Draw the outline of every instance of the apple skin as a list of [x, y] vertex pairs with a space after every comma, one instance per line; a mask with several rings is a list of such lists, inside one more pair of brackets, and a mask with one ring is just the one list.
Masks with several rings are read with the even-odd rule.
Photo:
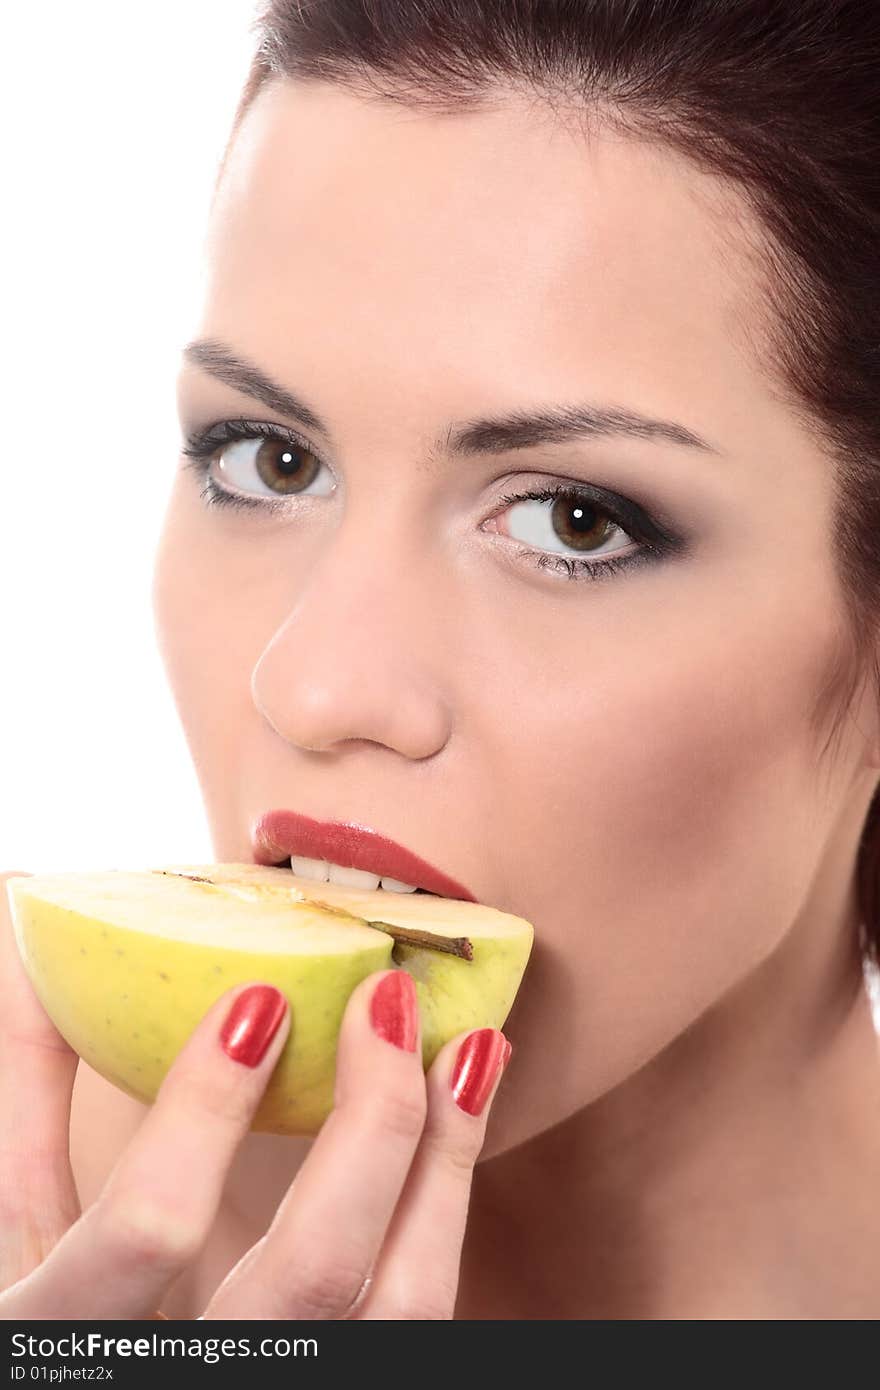
[[[531, 924], [477, 904], [455, 903], [455, 932], [462, 930], [460, 909], [474, 925], [489, 913], [528, 929], [508, 935], [472, 935], [473, 959], [469, 961], [444, 952], [398, 944], [384, 932], [356, 924], [349, 930], [352, 945], [329, 952], [255, 949], [225, 939], [221, 929], [213, 940], [182, 940], [156, 926], [114, 925], [113, 901], [90, 913], [76, 907], [76, 893], [55, 892], [56, 902], [40, 896], [42, 884], [74, 884], [78, 874], [12, 878], [7, 883], [17, 947], [36, 995], [60, 1033], [86, 1063], [121, 1090], [147, 1105], [155, 1100], [163, 1078], [201, 1018], [220, 995], [233, 986], [257, 981], [273, 984], [287, 997], [291, 1010], [291, 1031], [251, 1123], [251, 1130], [286, 1135], [315, 1135], [333, 1106], [336, 1044], [346, 1003], [356, 985], [371, 972], [399, 966], [415, 978], [422, 1028], [422, 1062], [426, 1069], [447, 1040], [470, 1027], [503, 1026], [519, 986], [532, 944]], [[379, 897], [384, 918], [393, 923], [396, 894], [347, 890], [297, 879], [289, 870], [228, 864], [175, 867], [161, 873], [217, 873], [216, 881], [266, 894], [277, 917], [279, 874], [284, 888], [297, 884], [356, 913]], [[234, 910], [242, 923], [261, 911], [260, 902], [237, 899]], [[420, 896], [426, 912], [442, 915], [444, 899]], [[121, 870], [88, 876], [94, 883], [120, 877]], [[404, 903], [400, 914], [409, 915], [413, 907]], [[129, 875], [135, 887], [143, 873]]]

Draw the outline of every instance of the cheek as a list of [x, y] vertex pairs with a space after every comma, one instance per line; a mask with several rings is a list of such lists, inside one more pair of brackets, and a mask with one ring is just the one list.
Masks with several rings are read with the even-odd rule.
[[[154, 560], [152, 599], [156, 637], [169, 685], [214, 829], [223, 807], [235, 807], [239, 799], [240, 767], [247, 764], [249, 736], [256, 718], [249, 688], [259, 634], [254, 618], [262, 608], [260, 595], [227, 545], [219, 547], [200, 522], [186, 481], [176, 480]], [[240, 837], [231, 828], [222, 835], [225, 842], [235, 843]]]
[[[550, 1086], [536, 1072], [525, 1105], [537, 1130], [541, 1111], [549, 1124], [619, 1082], [658, 1051], [776, 946], [802, 904], [825, 830], [818, 790], [816, 739], [809, 726], [810, 696], [819, 688], [836, 633], [815, 623], [798, 626], [799, 607], [755, 621], [761, 608], [745, 601], [740, 616], [707, 625], [683, 601], [677, 611], [689, 615], [638, 643], [616, 640], [607, 628], [590, 661], [566, 659], [543, 663], [543, 678], [523, 674], [506, 726], [509, 743], [490, 779], [506, 788], [490, 887], [497, 888], [497, 905], [525, 915], [536, 927], [536, 952], [515, 1010], [513, 1037], [541, 1037], [546, 1050], [569, 1059]], [[630, 639], [638, 624], [631, 618], [618, 626]], [[519, 1065], [521, 1084], [528, 1086], [529, 1060]]]
[[747, 902], [760, 881], [764, 903], [775, 882], [782, 889], [803, 861], [804, 805], [812, 784], [811, 748], [799, 686], [785, 678], [766, 705], [757, 692], [739, 689], [729, 681], [738, 653], [728, 649], [716, 666], [706, 657], [691, 671], [684, 663], [642, 664], [615, 672], [615, 699], [598, 701], [588, 691], [566, 721], [567, 736], [556, 720], [536, 739], [530, 738], [521, 770], [524, 784], [540, 789], [540, 814], [526, 835], [527, 814], [522, 821], [525, 878], [552, 863], [556, 888], [569, 911], [578, 912], [583, 931], [598, 933], [618, 953], [629, 932], [640, 947], [662, 927], [666, 943], [677, 932], [703, 932], [713, 916], [732, 917], [737, 902]]

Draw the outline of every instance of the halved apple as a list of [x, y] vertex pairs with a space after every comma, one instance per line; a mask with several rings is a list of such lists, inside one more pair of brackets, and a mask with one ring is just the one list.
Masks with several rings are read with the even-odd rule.
[[207, 1008], [229, 987], [252, 980], [273, 983], [288, 997], [291, 1010], [291, 1032], [252, 1122], [252, 1130], [282, 1134], [315, 1134], [332, 1107], [337, 1037], [346, 1002], [357, 983], [373, 971], [398, 966], [416, 980], [423, 1036], [422, 1064], [427, 1068], [442, 1045], [457, 1033], [475, 1027], [504, 1025], [532, 950], [533, 928], [526, 920], [490, 907], [428, 894], [350, 889], [300, 878], [287, 869], [238, 862], [155, 869], [13, 877], [7, 883], [16, 939], [27, 974], [47, 1014], [73, 1049], [107, 1080], [143, 1102], [152, 1102], [169, 1067]]

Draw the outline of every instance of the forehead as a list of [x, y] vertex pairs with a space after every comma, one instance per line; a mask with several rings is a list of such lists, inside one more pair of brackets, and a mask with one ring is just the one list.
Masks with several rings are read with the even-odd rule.
[[747, 319], [752, 270], [735, 249], [726, 219], [735, 196], [670, 149], [599, 128], [588, 134], [556, 118], [547, 106], [511, 95], [483, 111], [444, 115], [363, 100], [337, 85], [277, 82], [260, 93], [237, 133], [212, 210], [207, 250], [206, 330], [303, 382], [311, 364], [335, 364], [341, 379], [379, 378], [417, 396], [441, 378], [455, 400], [455, 413], [512, 394], [521, 402], [524, 378], [535, 398], [568, 390], [632, 402], [631, 381], [638, 384], [641, 406], [673, 411], [686, 393], [696, 403], [689, 422], [711, 434], [755, 368], [738, 327]]

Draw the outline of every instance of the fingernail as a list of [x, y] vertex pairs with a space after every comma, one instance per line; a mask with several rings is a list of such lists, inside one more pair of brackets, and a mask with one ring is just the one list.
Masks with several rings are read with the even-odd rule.
[[416, 989], [413, 978], [404, 969], [398, 969], [382, 978], [374, 989], [370, 1003], [369, 1015], [371, 1024], [378, 1036], [398, 1047], [411, 1052], [415, 1052], [418, 1032], [418, 1015]]
[[473, 1032], [464, 1040], [459, 1049], [450, 1079], [453, 1097], [458, 1107], [473, 1115], [481, 1114], [493, 1087], [496, 1077], [509, 1058], [511, 1049], [503, 1034], [493, 1028], [484, 1028]]
[[285, 996], [273, 986], [255, 985], [246, 989], [237, 997], [226, 1018], [220, 1034], [220, 1042], [227, 1055], [233, 1060], [255, 1068], [262, 1059], [283, 1018], [286, 1005]]

